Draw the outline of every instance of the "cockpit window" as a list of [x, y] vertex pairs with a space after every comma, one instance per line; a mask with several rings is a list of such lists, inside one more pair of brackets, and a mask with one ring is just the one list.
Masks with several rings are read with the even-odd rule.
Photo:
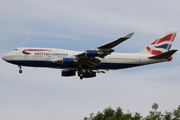
[[19, 49], [14, 49], [14, 51], [17, 51]]

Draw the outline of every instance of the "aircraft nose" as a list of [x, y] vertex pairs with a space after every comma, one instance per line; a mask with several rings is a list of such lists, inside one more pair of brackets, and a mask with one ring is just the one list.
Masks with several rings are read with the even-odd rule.
[[6, 55], [2, 56], [2, 58], [5, 62], [6, 60], [6, 56], [4, 56]]

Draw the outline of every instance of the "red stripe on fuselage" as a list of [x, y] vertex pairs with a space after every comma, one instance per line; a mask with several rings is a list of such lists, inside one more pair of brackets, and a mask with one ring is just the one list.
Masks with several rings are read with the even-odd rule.
[[25, 49], [22, 51], [50, 51], [47, 49]]

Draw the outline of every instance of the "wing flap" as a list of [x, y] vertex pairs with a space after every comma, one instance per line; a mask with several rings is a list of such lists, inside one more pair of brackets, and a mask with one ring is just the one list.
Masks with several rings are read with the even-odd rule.
[[87, 60], [82, 63], [83, 64], [90, 67], [94, 67], [102, 61], [96, 58], [92, 58], [88, 60]]
[[56, 59], [52, 59], [52, 62], [56, 64], [62, 64], [62, 59], [58, 58]]
[[104, 73], [104, 74], [108, 71], [110, 70], [108, 69], [100, 69], [98, 70], [92, 70], [93, 72], [100, 73]]

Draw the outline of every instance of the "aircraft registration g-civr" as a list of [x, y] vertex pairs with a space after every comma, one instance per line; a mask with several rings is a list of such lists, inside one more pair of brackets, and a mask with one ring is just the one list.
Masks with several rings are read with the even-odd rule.
[[84, 52], [80, 52], [60, 49], [44, 48], [18, 48], [11, 52], [6, 54], [2, 57], [2, 59], [8, 62], [19, 66], [20, 70], [19, 69], [19, 73], [22, 73], [22, 67], [20, 66], [39, 67], [44, 67], [64, 69], [63, 71], [62, 69], [62, 76], [75, 76], [77, 71], [77, 73], [80, 78], [80, 79], [87, 78], [95, 77], [97, 72], [98, 73], [105, 73], [105, 71], [112, 70], [127, 68], [139, 66], [172, 60], [172, 55], [178, 50], [170, 50], [170, 48], [174, 40], [177, 33], [176, 31], [169, 31], [162, 36], [158, 39], [156, 40], [142, 51], [138, 53], [111, 53], [115, 51], [112, 48], [116, 46], [126, 40], [130, 38], [135, 33], [131, 33], [124, 37], [122, 37], [114, 41], [91, 50], [87, 50]]

